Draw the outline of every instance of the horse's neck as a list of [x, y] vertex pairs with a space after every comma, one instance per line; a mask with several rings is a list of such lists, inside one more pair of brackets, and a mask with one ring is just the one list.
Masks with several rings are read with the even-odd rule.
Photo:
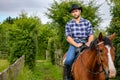
[[97, 64], [96, 56], [97, 58], [97, 54], [96, 50], [90, 51], [92, 50], [88, 50], [88, 52], [86, 52], [84, 57], [87, 57], [82, 59], [85, 59], [86, 63], [85, 66], [88, 68], [93, 70], [93, 68], [94, 70], [96, 66], [97, 68], [96, 62]]

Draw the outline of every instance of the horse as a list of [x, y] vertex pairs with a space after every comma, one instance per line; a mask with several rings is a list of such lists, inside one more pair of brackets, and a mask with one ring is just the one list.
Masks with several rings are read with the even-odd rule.
[[[116, 70], [114, 65], [115, 55], [115, 49], [112, 43], [112, 41], [115, 37], [115, 33], [107, 37], [102, 35], [102, 33], [99, 33], [98, 39], [97, 37], [94, 41], [91, 42], [90, 47], [82, 51], [79, 56], [75, 60], [72, 66], [71, 73], [74, 80], [109, 80], [107, 79], [112, 78], [116, 76]], [[63, 58], [63, 63], [65, 60], [66, 53]]]

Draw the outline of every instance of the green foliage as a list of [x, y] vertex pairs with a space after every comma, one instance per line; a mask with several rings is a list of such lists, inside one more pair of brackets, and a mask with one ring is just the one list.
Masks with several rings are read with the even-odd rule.
[[[50, 24], [49, 25], [49, 26], [51, 30], [52, 36], [49, 38], [48, 43], [47, 49], [49, 52], [52, 64], [55, 64], [55, 52], [56, 50], [61, 48], [61, 44], [59, 34], [59, 28], [57, 24], [53, 23], [52, 23]], [[55, 26], [56, 26], [56, 27], [55, 28]]]
[[[12, 25], [6, 24], [1, 24], [0, 27], [0, 55], [2, 59], [2, 55], [6, 55], [7, 55], [9, 50], [8, 46], [7, 42], [8, 44], [8, 28]], [[3, 57], [4, 57], [5, 56], [3, 56]], [[7, 59], [7, 56], [6, 57]]]
[[9, 67], [9, 63], [8, 60], [0, 60], [0, 72], [4, 71], [5, 69]]
[[35, 56], [37, 52], [36, 48], [37, 49], [38, 48], [37, 43], [37, 35], [38, 31], [37, 31], [40, 24], [39, 19], [36, 17], [28, 17], [24, 15], [25, 16], [20, 16], [20, 18], [19, 18], [15, 20], [14, 19], [14, 24], [12, 24], [12, 25], [9, 29], [9, 47], [10, 53], [9, 57], [10, 63], [12, 63], [16, 61], [17, 59], [23, 55], [25, 55], [25, 63], [30, 69], [34, 68], [35, 64]]
[[[11, 64], [15, 62], [17, 59], [23, 55], [25, 55], [25, 62], [26, 66], [28, 66], [31, 70], [35, 65], [35, 56], [40, 59], [45, 59], [46, 52], [45, 52], [48, 48], [48, 46], [50, 43], [52, 47], [53, 43], [49, 40], [52, 39], [53, 42], [58, 41], [58, 35], [57, 37], [58, 30], [52, 26], [55, 26], [52, 24], [41, 24], [41, 23], [37, 16], [33, 17], [27, 17], [26, 13], [22, 13], [20, 16], [13, 19], [10, 17], [7, 18], [0, 26], [0, 35], [1, 41], [0, 39], [1, 44], [0, 45], [0, 57], [4, 53], [9, 56], [9, 60]], [[55, 43], [53, 44], [58, 45], [60, 44], [55, 44]], [[49, 49], [51, 52], [50, 48]], [[53, 59], [52, 57], [51, 59]], [[55, 49], [55, 46], [54, 47]], [[53, 52], [54, 54], [54, 51]]]
[[66, 42], [64, 34], [65, 34], [65, 26], [67, 22], [71, 19], [72, 19], [71, 14], [70, 15], [69, 10], [72, 4], [76, 4], [74, 3], [78, 4], [78, 5], [83, 7], [82, 17], [87, 19], [90, 20], [93, 26], [93, 27], [97, 27], [98, 23], [102, 20], [101, 19], [99, 16], [98, 11], [99, 5], [95, 6], [95, 5], [94, 1], [92, 1], [87, 5], [83, 4], [83, 2], [76, 0], [61, 0], [61, 2], [59, 3], [56, 1], [54, 1], [54, 2], [48, 10], [49, 12], [46, 13], [47, 16], [51, 19], [52, 19], [52, 23], [56, 24], [57, 25], [53, 27], [58, 27], [59, 32], [58, 30], [59, 41], [61, 42], [59, 42], [61, 46], [60, 47], [63, 51], [64, 54], [66, 52], [68, 47], [68, 43]]
[[83, 18], [90, 20], [94, 28], [95, 27], [96, 27], [101, 20], [99, 16], [98, 17], [99, 13], [98, 15], [98, 9], [100, 6], [99, 5], [97, 6], [96, 7], [94, 1], [89, 2], [89, 4], [88, 5], [84, 5], [83, 2], [82, 2], [75, 0], [68, 0], [70, 1], [64, 0], [66, 1], [62, 0], [60, 4], [56, 1], [54, 1], [54, 2], [51, 7], [52, 8], [48, 8], [48, 11], [50, 12], [46, 13], [47, 16], [53, 20], [53, 22], [57, 23], [61, 26], [60, 27], [64, 28], [67, 22], [71, 19], [72, 19], [71, 14], [69, 12], [70, 8], [72, 4], [79, 4], [77, 5], [82, 6], [83, 10], [82, 15]]
[[95, 38], [98, 38], [100, 32], [102, 32], [102, 33], [105, 37], [107, 34], [105, 30], [100, 29], [96, 29], [95, 28], [94, 33]]
[[38, 43], [39, 48], [38, 52], [39, 50], [38, 56], [42, 57], [41, 58], [41, 59], [45, 59], [45, 55], [44, 52], [45, 54], [48, 46], [48, 42], [51, 36], [52, 38], [53, 34], [53, 33], [51, 29], [49, 24], [44, 24], [46, 25], [41, 25], [39, 28], [38, 37], [38, 41], [39, 45]]
[[120, 76], [120, 63], [119, 65], [120, 61], [120, 53], [119, 55], [120, 51], [120, 0], [112, 0], [112, 2], [114, 5], [111, 9], [111, 13], [113, 17], [111, 21], [110, 26], [107, 30], [109, 34], [111, 34], [115, 32], [116, 33], [116, 37], [114, 41], [113, 42], [115, 47], [116, 53], [115, 64], [117, 71], [117, 75], [116, 79], [119, 80], [120, 78], [119, 74]]
[[32, 71], [25, 67], [20, 71], [20, 75], [19, 73], [17, 80], [28, 80], [29, 77], [32, 72]]
[[62, 68], [55, 65], [52, 65], [51, 62], [47, 61], [43, 62], [37, 62], [36, 65], [35, 69], [32, 71], [26, 68], [26, 66], [23, 70], [22, 72], [21, 70], [20, 76], [19, 74], [18, 80], [62, 80]]
[[54, 49], [55, 51], [54, 44], [54, 40], [55, 39], [51, 38], [50, 37], [48, 45], [48, 49], [50, 54], [51, 62], [53, 64], [55, 64], [55, 54], [53, 53], [55, 53]]
[[112, 0], [112, 1], [114, 5], [114, 6], [113, 8], [112, 6], [111, 13], [113, 16], [114, 17], [120, 17], [120, 1], [118, 0]]
[[10, 17], [7, 17], [5, 21], [2, 23], [6, 23], [13, 24], [14, 19], [9, 16]]

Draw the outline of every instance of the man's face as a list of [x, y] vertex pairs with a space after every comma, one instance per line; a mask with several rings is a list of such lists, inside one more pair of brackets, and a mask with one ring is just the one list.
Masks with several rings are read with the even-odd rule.
[[71, 15], [76, 19], [78, 19], [80, 15], [81, 11], [82, 10], [76, 9], [74, 10], [72, 10]]

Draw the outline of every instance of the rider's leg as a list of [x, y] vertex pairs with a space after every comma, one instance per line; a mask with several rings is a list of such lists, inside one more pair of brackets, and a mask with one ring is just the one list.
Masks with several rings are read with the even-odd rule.
[[72, 64], [75, 58], [75, 52], [76, 48], [73, 46], [71, 44], [66, 55], [66, 59], [63, 67], [64, 71], [63, 75], [64, 73], [63, 80], [71, 80], [71, 70]]

